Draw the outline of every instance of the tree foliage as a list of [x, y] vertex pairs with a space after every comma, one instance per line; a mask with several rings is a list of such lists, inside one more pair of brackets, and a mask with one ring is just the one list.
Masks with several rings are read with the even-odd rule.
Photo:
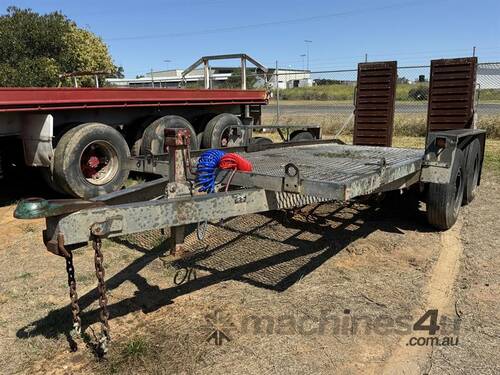
[[[242, 78], [242, 72], [241, 68], [237, 68], [232, 73], [224, 83], [223, 86], [225, 88], [241, 88]], [[258, 82], [258, 79], [254, 70], [247, 68], [246, 70], [247, 80], [246, 84], [248, 89], [255, 88]]]
[[[59, 12], [41, 15], [29, 9], [20, 9], [16, 7], [9, 7], [5, 15], [0, 16], [0, 86], [56, 86], [60, 83], [59, 75], [64, 73], [98, 71], [104, 71], [116, 76], [118, 68], [114, 65], [106, 44], [98, 37], [89, 31], [78, 27], [75, 23]], [[78, 78], [80, 86], [93, 86], [93, 77]], [[67, 79], [62, 81], [62, 85], [71, 85], [71, 81]]]

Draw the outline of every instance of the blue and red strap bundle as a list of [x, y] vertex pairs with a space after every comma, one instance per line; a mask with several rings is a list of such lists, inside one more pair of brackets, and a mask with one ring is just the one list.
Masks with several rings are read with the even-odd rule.
[[207, 150], [201, 154], [197, 164], [197, 171], [195, 181], [199, 191], [204, 192], [211, 193], [215, 192], [215, 182], [219, 170], [229, 169], [247, 172], [251, 172], [253, 168], [251, 163], [240, 155], [233, 153], [226, 153], [220, 150]]

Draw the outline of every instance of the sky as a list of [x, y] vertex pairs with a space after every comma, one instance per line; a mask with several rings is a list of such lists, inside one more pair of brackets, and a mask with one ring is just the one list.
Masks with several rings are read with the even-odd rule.
[[481, 62], [500, 61], [500, 0], [352, 0], [348, 1], [330, 0], [266, 0], [243, 1], [225, 0], [99, 0], [0, 0], [0, 9], [4, 10], [11, 5], [40, 12], [61, 11], [80, 26], [88, 29], [101, 37], [108, 46], [116, 64], [124, 67], [126, 77], [134, 77], [147, 71], [177, 68], [184, 69], [201, 56], [231, 53], [246, 53], [268, 66], [274, 66], [277, 60], [281, 68], [307, 68], [307, 47], [309, 47], [309, 68], [314, 71], [355, 68], [367, 55], [369, 61], [398, 60], [398, 66], [426, 64], [433, 58], [470, 56], [474, 45]]

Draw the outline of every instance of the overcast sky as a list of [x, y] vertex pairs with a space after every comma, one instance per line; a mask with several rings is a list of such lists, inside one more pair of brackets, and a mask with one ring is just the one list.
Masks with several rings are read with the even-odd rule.
[[316, 0], [302, 1], [295, 0], [247, 1], [221, 0], [107, 0], [15, 0], [8, 1], [0, 0], [1, 9], [9, 6], [28, 7], [40, 12], [59, 10], [84, 27], [101, 36], [109, 46], [116, 64], [124, 66], [126, 75], [132, 77], [151, 69], [184, 68], [203, 55], [245, 52], [271, 67], [277, 59], [282, 67], [302, 68], [307, 59], [300, 55], [307, 53], [305, 39], [310, 40], [310, 69], [317, 70], [352, 68], [368, 54], [369, 60], [397, 59], [400, 65], [422, 64], [433, 58], [471, 55], [474, 45], [481, 61], [500, 61], [500, 0], [407, 0], [361, 0], [339, 1]]

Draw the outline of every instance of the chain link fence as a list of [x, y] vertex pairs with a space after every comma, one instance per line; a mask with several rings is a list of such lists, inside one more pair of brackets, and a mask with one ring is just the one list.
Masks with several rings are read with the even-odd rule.
[[[281, 72], [273, 77], [271, 81], [273, 88], [273, 98], [268, 106], [263, 108], [263, 125], [288, 124], [317, 124], [322, 126], [324, 135], [336, 135], [343, 128], [343, 134], [352, 134], [353, 124], [354, 96], [357, 77], [357, 69], [348, 70], [326, 71], [306, 73], [302, 72], [295, 73]], [[396, 136], [424, 136], [426, 131], [428, 88], [429, 82], [430, 66], [408, 66], [398, 68], [398, 81], [396, 91], [396, 102], [394, 123]], [[500, 63], [481, 63], [478, 67], [478, 74], [477, 81], [479, 90], [478, 113], [478, 127], [487, 130], [488, 136], [495, 138], [500, 138]]]

